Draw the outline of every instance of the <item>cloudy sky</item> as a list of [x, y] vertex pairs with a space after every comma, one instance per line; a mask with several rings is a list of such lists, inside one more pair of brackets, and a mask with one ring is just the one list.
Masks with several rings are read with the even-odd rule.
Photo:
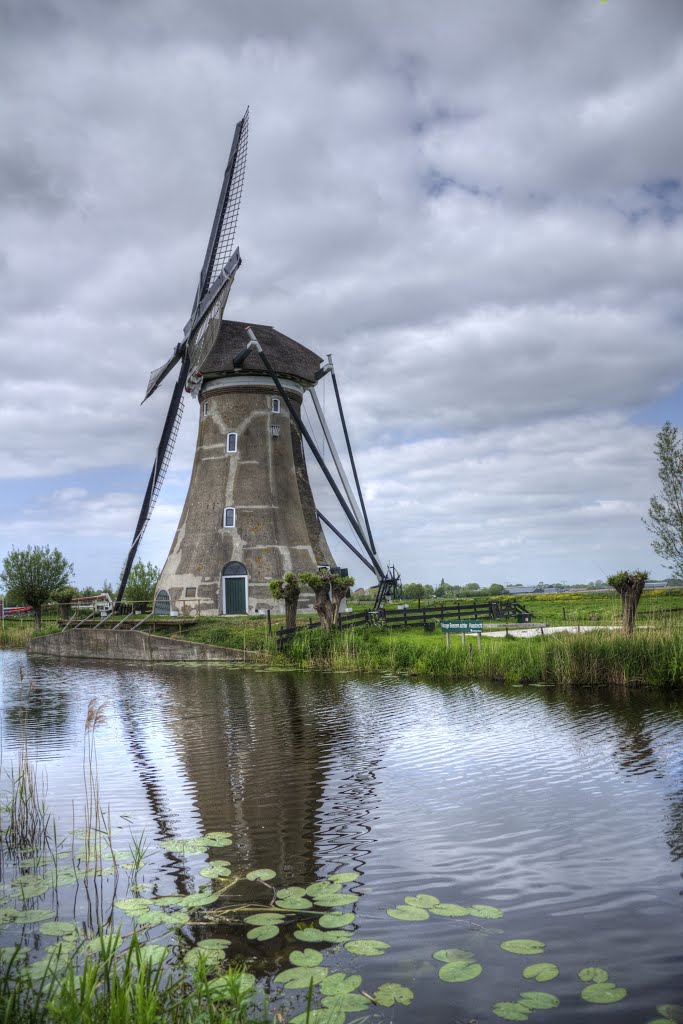
[[[628, 566], [663, 574], [641, 519], [658, 484], [652, 443], [665, 418], [682, 423], [683, 139], [683, 5], [680, 0], [422, 0], [343, 0], [339, 3], [211, 0], [1, 0], [0, 56], [0, 552], [29, 543], [57, 545], [74, 563], [80, 586], [119, 578], [163, 418], [171, 381], [141, 408], [147, 376], [179, 342], [191, 305], [235, 121], [251, 106], [247, 176], [237, 236], [243, 257], [226, 316], [272, 324], [335, 361], [381, 556], [396, 563], [405, 580], [500, 583], [595, 579]], [[197, 424], [196, 402], [188, 403], [176, 455], [139, 554], [161, 565], [170, 545], [189, 477]], [[320, 508], [333, 508], [322, 484]], [[333, 544], [341, 564], [357, 565]]]

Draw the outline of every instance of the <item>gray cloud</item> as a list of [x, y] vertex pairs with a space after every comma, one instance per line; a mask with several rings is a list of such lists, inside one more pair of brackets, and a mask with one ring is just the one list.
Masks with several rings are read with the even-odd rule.
[[[450, 522], [480, 559], [523, 559], [530, 530], [539, 539], [538, 559], [560, 552], [571, 565], [590, 525], [613, 522], [612, 536], [634, 539], [643, 500], [651, 491], [650, 441], [625, 418], [680, 385], [682, 146], [675, 107], [683, 85], [683, 10], [678, 0], [659, 0], [656, 16], [636, 0], [460, 5], [434, 0], [418, 10], [413, 3], [188, 5], [177, 0], [82, 4], [65, 2], [7, 5], [8, 28], [0, 42], [0, 259], [3, 398], [0, 408], [0, 474], [21, 494], [20, 480], [45, 476], [46, 494], [60, 488], [59, 475], [107, 466], [147, 465], [165, 409], [163, 393], [139, 407], [148, 371], [165, 360], [187, 318], [234, 122], [250, 102], [253, 122], [239, 239], [244, 256], [228, 315], [274, 324], [336, 361], [377, 518], [398, 528], [393, 509], [416, 528], [393, 556], [418, 567], [414, 539], [431, 566]], [[181, 435], [175, 466], [181, 478], [192, 458], [194, 410]], [[480, 480], [465, 456], [485, 438], [487, 474]], [[609, 422], [612, 440], [593, 474], [586, 467]], [[467, 480], [468, 502], [447, 490], [450, 477]], [[414, 496], [429, 493], [430, 524], [423, 524]], [[95, 515], [87, 499], [71, 508], [71, 521]], [[430, 469], [405, 469], [414, 452]], [[478, 528], [484, 514], [501, 529]], [[623, 483], [608, 469], [613, 455]], [[513, 487], [514, 466], [524, 489]]]

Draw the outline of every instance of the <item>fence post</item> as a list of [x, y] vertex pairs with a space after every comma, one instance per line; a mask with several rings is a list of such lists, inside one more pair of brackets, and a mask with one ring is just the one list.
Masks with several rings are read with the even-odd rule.
[[407, 610], [405, 607], [403, 610], [404, 626], [404, 628], [407, 628], [408, 623], [407, 614]]
[[268, 635], [271, 636], [272, 634], [271, 613], [270, 609], [267, 609], [267, 623]]

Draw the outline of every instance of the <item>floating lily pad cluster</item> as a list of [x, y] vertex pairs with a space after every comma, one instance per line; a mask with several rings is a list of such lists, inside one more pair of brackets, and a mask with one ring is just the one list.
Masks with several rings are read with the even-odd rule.
[[[49, 943], [46, 956], [38, 960], [33, 956], [41, 941], [0, 951], [0, 961], [38, 981], [86, 957], [111, 958], [124, 952], [129, 942], [116, 933], [91, 934], [74, 922], [55, 920], [57, 910], [35, 904], [57, 889], [93, 877], [129, 871], [129, 890], [114, 906], [133, 922], [133, 933], [140, 941], [138, 956], [145, 963], [205, 972], [213, 1000], [235, 1001], [237, 987], [244, 995], [255, 991], [257, 980], [248, 970], [229, 976], [224, 973], [232, 940], [218, 937], [201, 940], [190, 948], [179, 932], [185, 925], [221, 923], [241, 932], [249, 942], [267, 943], [284, 935], [304, 946], [289, 953], [289, 966], [273, 979], [285, 990], [304, 992], [315, 988], [315, 1007], [292, 1018], [291, 1024], [344, 1024], [348, 1014], [376, 1012], [378, 1008], [409, 1006], [415, 998], [410, 988], [394, 982], [381, 983], [372, 994], [363, 989], [361, 974], [330, 969], [319, 946], [336, 946], [355, 957], [382, 957], [391, 947], [379, 938], [358, 937], [355, 907], [360, 895], [348, 889], [360, 877], [353, 871], [335, 873], [305, 886], [276, 886], [276, 871], [261, 866], [238, 874], [221, 852], [234, 842], [231, 832], [209, 832], [204, 835], [163, 841], [159, 846], [168, 853], [191, 857], [215, 852], [219, 855], [196, 869], [197, 892], [148, 895], [151, 886], [139, 883], [136, 873], [141, 865], [126, 865], [120, 855], [106, 852], [93, 864], [86, 851], [76, 851], [71, 863], [64, 863], [64, 853], [23, 857], [17, 877], [3, 886], [0, 901], [0, 927], [34, 926], [34, 933]], [[543, 958], [525, 965], [521, 973], [529, 987], [511, 1001], [496, 1002], [491, 1011], [497, 1018], [525, 1022], [533, 1012], [557, 1008], [559, 997], [534, 985], [548, 985], [561, 974], [558, 965]], [[483, 902], [469, 905], [446, 902], [429, 893], [418, 893], [387, 909], [387, 916], [401, 922], [423, 922], [433, 918], [500, 919], [504, 911]], [[434, 951], [440, 981], [449, 984], [473, 982], [483, 974], [484, 966], [470, 950], [452, 947]], [[626, 989], [611, 981], [605, 968], [589, 966], [579, 972], [581, 998], [588, 1003], [611, 1004], [626, 998]], [[504, 952], [523, 957], [542, 957], [546, 945], [537, 939], [511, 938], [499, 943]], [[650, 1024], [683, 1024], [683, 1007], [662, 1003]]]
[[587, 967], [579, 971], [578, 977], [585, 982], [590, 982], [581, 990], [581, 997], [587, 1002], [603, 1004], [617, 1003], [627, 996], [627, 990], [608, 981], [608, 972], [602, 968], [596, 967]]
[[443, 903], [435, 896], [428, 894], [419, 894], [415, 896], [406, 896], [403, 903], [391, 908], [387, 909], [387, 914], [394, 919], [404, 921], [423, 921], [429, 919], [430, 914], [440, 917], [472, 917], [488, 919], [502, 918], [504, 912], [499, 909], [485, 904], [478, 904], [467, 906], [451, 903]]

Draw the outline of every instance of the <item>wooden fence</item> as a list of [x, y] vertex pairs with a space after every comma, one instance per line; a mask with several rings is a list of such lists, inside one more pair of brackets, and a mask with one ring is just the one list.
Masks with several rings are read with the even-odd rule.
[[[336, 628], [342, 630], [356, 626], [371, 625], [389, 625], [400, 628], [423, 625], [427, 629], [430, 623], [447, 619], [487, 621], [508, 620], [514, 617], [520, 621], [532, 621], [533, 615], [517, 601], [473, 601], [459, 602], [449, 605], [443, 603], [425, 608], [382, 609], [378, 611], [369, 610], [339, 614]], [[287, 629], [279, 628], [276, 632], [277, 648], [282, 649], [285, 643], [297, 633], [320, 628], [320, 621], [311, 619], [307, 625]]]

